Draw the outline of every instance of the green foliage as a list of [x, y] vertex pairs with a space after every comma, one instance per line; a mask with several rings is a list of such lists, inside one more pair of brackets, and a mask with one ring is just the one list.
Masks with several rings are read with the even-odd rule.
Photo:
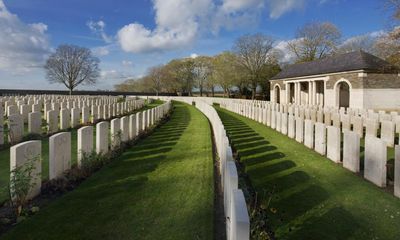
[[14, 210], [16, 217], [20, 216], [23, 210], [26, 203], [26, 200], [30, 191], [36, 184], [36, 178], [41, 177], [34, 174], [36, 165], [39, 160], [40, 163], [40, 157], [36, 156], [29, 159], [23, 164], [11, 170], [10, 174], [11, 178], [9, 183], [8, 190], [10, 198], [10, 201]]

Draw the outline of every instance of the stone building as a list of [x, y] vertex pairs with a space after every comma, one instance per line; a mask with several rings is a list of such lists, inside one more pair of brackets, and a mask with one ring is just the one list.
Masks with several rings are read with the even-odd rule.
[[326, 58], [310, 62], [300, 63], [289, 66], [270, 80], [271, 88], [271, 101], [279, 103], [288, 103], [306, 105], [316, 105], [336, 107], [345, 107], [365, 109], [389, 110], [400, 109], [400, 75], [398, 69], [389, 63], [371, 54], [361, 51], [356, 51]]

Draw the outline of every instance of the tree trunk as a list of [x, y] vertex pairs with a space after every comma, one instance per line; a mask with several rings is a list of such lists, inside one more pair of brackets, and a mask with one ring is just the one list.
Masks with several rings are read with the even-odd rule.
[[252, 87], [252, 100], [254, 100], [256, 96], [256, 87]]
[[215, 93], [214, 86], [211, 87], [212, 93], [212, 97], [216, 96], [215, 95]]
[[72, 95], [73, 89], [74, 88], [69, 88], [69, 95]]

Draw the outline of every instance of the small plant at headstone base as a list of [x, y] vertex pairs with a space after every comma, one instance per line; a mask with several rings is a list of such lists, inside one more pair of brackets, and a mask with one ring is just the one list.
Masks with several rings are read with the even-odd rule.
[[83, 156], [81, 161], [81, 165], [80, 169], [83, 176], [86, 177], [90, 176], [93, 173], [102, 167], [107, 162], [107, 158], [106, 156], [102, 154], [98, 154], [94, 151], [93, 151], [89, 153], [83, 153]]
[[10, 201], [11, 207], [13, 208], [14, 212], [16, 218], [20, 217], [24, 210], [24, 206], [26, 205], [29, 192], [36, 184], [36, 179], [40, 176], [34, 175], [35, 166], [37, 161], [40, 161], [40, 157], [36, 156], [29, 159], [23, 164], [13, 169], [10, 174], [11, 178], [8, 186], [8, 190]]

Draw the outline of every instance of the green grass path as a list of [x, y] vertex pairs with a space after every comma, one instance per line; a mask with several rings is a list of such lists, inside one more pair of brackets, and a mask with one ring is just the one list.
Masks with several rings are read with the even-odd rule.
[[239, 155], [252, 184], [264, 204], [272, 197], [269, 207], [269, 224], [275, 232], [278, 239], [326, 240], [331, 239], [375, 239], [396, 240], [400, 239], [400, 199], [397, 198], [329, 160], [299, 143], [259, 123], [223, 109], [217, 107], [218, 112], [225, 126], [229, 136]]
[[194, 107], [180, 103], [175, 103], [175, 109], [170, 121], [159, 128], [151, 135], [127, 151], [120, 157], [96, 173], [84, 182], [75, 190], [54, 201], [34, 216], [18, 225], [0, 239], [69, 239], [164, 239], [212, 239], [213, 233], [213, 168], [211, 134], [207, 119]]

